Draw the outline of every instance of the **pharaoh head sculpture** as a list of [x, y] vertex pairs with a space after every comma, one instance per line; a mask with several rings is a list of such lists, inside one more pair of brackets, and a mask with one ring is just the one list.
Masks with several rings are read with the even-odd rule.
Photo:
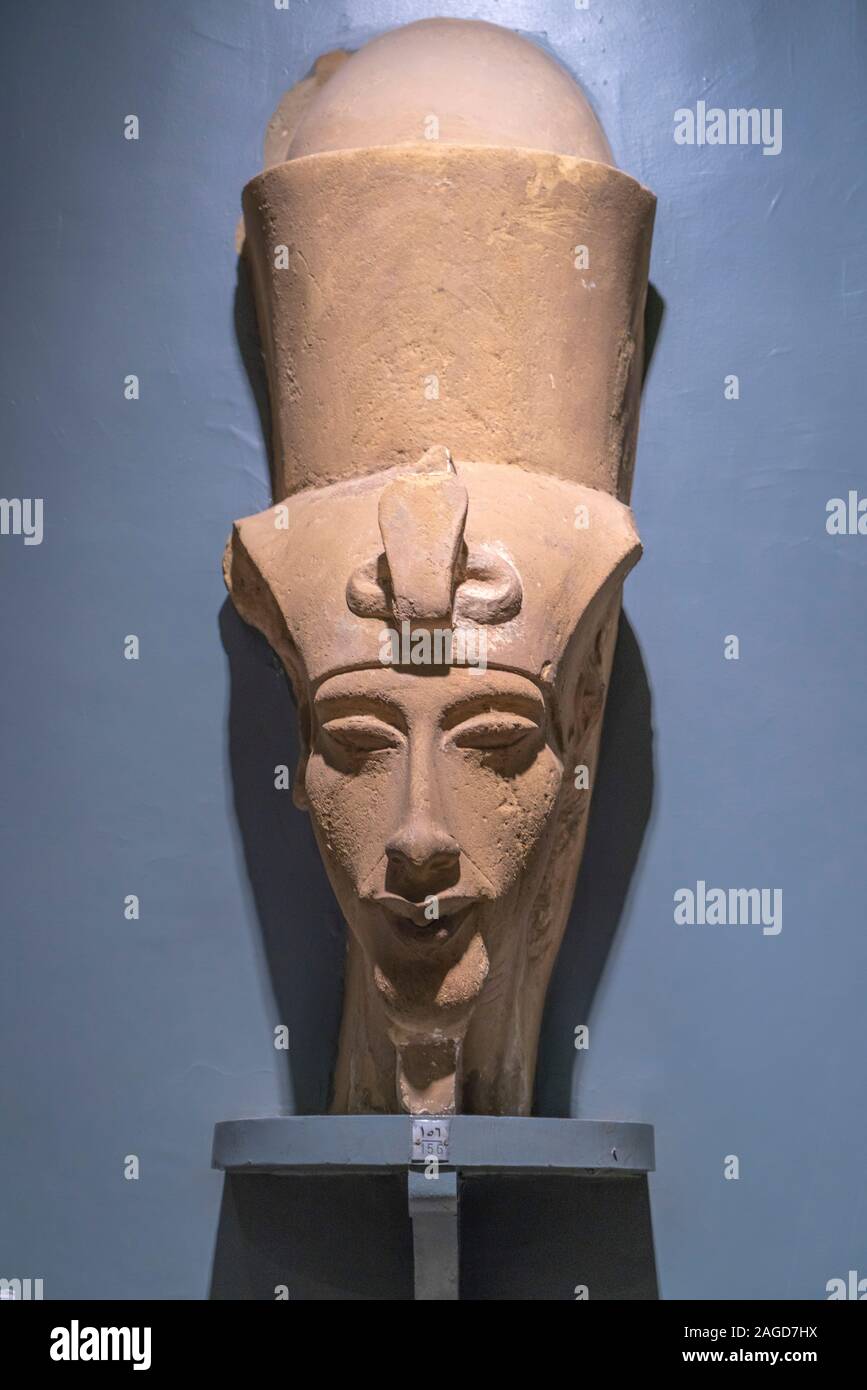
[[574, 80], [537, 47], [493, 25], [436, 19], [391, 32], [337, 66], [309, 99], [276, 162], [243, 192], [246, 238], [272, 403], [274, 507], [236, 523], [225, 557], [226, 582], [241, 616], [262, 631], [287, 668], [298, 705], [302, 750], [295, 783], [295, 802], [312, 816], [317, 843], [349, 929], [344, 1007], [333, 1100], [335, 1111], [529, 1114], [542, 1009], [580, 864], [624, 578], [641, 553], [628, 504], [635, 450], [653, 195], [614, 167], [603, 133]]

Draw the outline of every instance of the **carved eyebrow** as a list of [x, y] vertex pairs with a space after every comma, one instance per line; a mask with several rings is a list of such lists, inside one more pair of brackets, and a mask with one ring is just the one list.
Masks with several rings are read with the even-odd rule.
[[449, 730], [474, 717], [488, 713], [495, 714], [515, 714], [531, 719], [541, 727], [545, 724], [546, 711], [542, 697], [519, 692], [501, 691], [460, 698], [445, 709], [441, 721], [441, 729]]
[[317, 696], [314, 701], [316, 716], [320, 725], [334, 719], [363, 715], [373, 717], [405, 734], [407, 730], [405, 717], [398, 706], [380, 698], [362, 695], [344, 695]]

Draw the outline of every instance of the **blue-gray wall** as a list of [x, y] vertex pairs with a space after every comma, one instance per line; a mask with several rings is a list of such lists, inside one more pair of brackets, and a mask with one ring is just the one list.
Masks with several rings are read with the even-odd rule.
[[[241, 186], [260, 166], [262, 130], [280, 95], [322, 53], [431, 12], [494, 20], [540, 39], [570, 67], [592, 97], [620, 164], [659, 194], [652, 278], [665, 309], [645, 392], [634, 506], [647, 554], [628, 584], [624, 629], [586, 873], [545, 1021], [538, 1100], [541, 1110], [655, 1122], [658, 1166], [650, 1191], [662, 1296], [824, 1298], [827, 1280], [867, 1266], [864, 847], [865, 725], [864, 591], [867, 538], [826, 533], [826, 501], [866, 487], [864, 353], [867, 325], [865, 6], [842, 0], [652, 0], [482, 0], [290, 0], [287, 12], [267, 0], [48, 0], [4, 8], [0, 99], [4, 120], [2, 495], [44, 498], [44, 543], [0, 536], [3, 637], [0, 1276], [44, 1277], [46, 1296], [203, 1298], [207, 1293], [223, 1180], [208, 1169], [211, 1127], [218, 1118], [323, 1106], [339, 1005], [341, 930], [305, 821], [269, 784], [272, 766], [293, 756], [292, 708], [265, 646], [226, 610], [218, 560], [231, 520], [265, 506], [269, 493], [259, 414], [243, 360], [250, 334], [232, 246]], [[783, 150], [675, 145], [673, 113], [698, 102], [783, 109]], [[673, 893], [696, 884], [783, 889], [783, 930], [673, 924]], [[271, 1041], [278, 1022], [291, 1028], [291, 1069]], [[573, 1051], [573, 1027], [591, 1023], [590, 1052]], [[127, 373], [141, 377], [140, 401], [123, 400]], [[122, 138], [126, 114], [140, 116], [140, 141]], [[140, 895], [141, 920], [124, 920], [126, 895]], [[740, 400], [724, 399], [723, 378], [739, 375]], [[140, 637], [140, 660], [123, 659], [126, 635]], [[140, 1180], [124, 1180], [124, 1157], [139, 1156]], [[739, 1156], [740, 1179], [723, 1178], [726, 1155]], [[728, 634], [740, 637], [740, 660], [723, 657]]]

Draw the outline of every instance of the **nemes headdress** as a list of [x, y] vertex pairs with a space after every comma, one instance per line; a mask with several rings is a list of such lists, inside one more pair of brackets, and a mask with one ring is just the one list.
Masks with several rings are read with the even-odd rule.
[[455, 21], [424, 21], [377, 39], [339, 67], [310, 101], [281, 159], [252, 180], [243, 191], [244, 221], [273, 414], [274, 507], [236, 523], [225, 557], [225, 579], [240, 614], [264, 632], [295, 678], [313, 685], [338, 672], [381, 664], [383, 628], [403, 624], [485, 630], [488, 666], [522, 672], [543, 685], [554, 685], [567, 653], [593, 636], [600, 615], [641, 553], [628, 505], [634, 461], [643, 349], [642, 332], [655, 198], [612, 164], [606, 140], [580, 89], [562, 68], [535, 46], [494, 26], [475, 24], [472, 44]]

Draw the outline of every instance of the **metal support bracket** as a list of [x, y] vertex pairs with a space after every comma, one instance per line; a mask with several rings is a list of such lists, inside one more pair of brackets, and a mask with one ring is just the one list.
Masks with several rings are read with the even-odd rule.
[[413, 1235], [415, 1301], [441, 1301], [458, 1299], [459, 1258], [459, 1220], [458, 1175], [455, 1171], [443, 1171], [434, 1176], [411, 1170], [408, 1175], [408, 1196]]
[[590, 1177], [622, 1175], [625, 1181], [654, 1170], [653, 1129], [645, 1124], [593, 1120], [486, 1116], [397, 1116], [352, 1115], [267, 1117], [223, 1122], [215, 1126], [213, 1166], [229, 1173], [312, 1174], [406, 1173], [414, 1256], [415, 1300], [455, 1300], [459, 1298], [459, 1214], [461, 1185], [477, 1176], [498, 1174]]
[[408, 1173], [408, 1207], [412, 1223], [415, 1301], [438, 1301], [457, 1300], [459, 1295], [459, 1173], [447, 1167], [449, 1157], [450, 1117], [413, 1117], [411, 1162]]

